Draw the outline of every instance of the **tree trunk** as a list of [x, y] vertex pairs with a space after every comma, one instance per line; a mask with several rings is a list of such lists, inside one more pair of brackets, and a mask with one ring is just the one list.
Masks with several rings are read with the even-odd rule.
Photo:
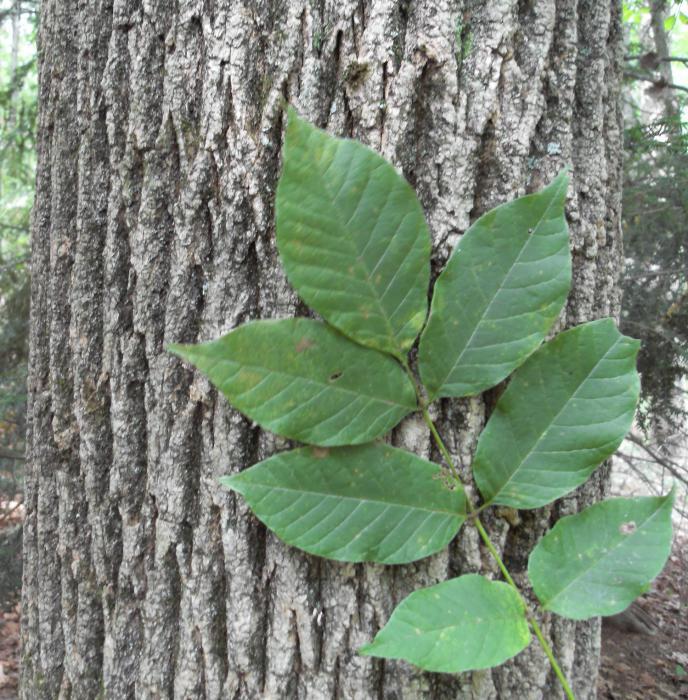
[[[386, 698], [556, 698], [561, 694], [537, 644], [500, 669], [456, 677], [423, 673], [406, 664], [359, 657], [354, 651], [384, 624], [396, 603], [415, 588], [492, 565], [469, 527], [445, 553], [408, 566], [390, 567], [337, 564], [311, 557], [283, 545], [257, 522], [241, 500], [218, 487], [217, 477], [251, 465], [287, 443], [260, 431], [218, 397], [207, 381], [164, 351], [165, 342], [209, 340], [249, 319], [294, 315], [304, 311], [280, 269], [274, 242], [273, 205], [282, 137], [284, 100], [331, 133], [359, 138], [392, 160], [418, 190], [432, 232], [436, 273], [469, 223], [488, 208], [546, 184], [566, 164], [572, 165], [573, 182], [567, 207], [574, 258], [574, 288], [559, 327], [618, 313], [617, 277], [621, 260], [619, 217], [621, 130], [618, 98], [621, 45], [620, 0], [375, 1], [181, 0], [43, 0], [40, 36], [40, 101], [37, 191], [33, 222], [33, 279], [23, 612], [23, 698]], [[607, 475], [603, 468], [587, 486], [547, 511], [485, 518], [517, 578], [523, 581], [527, 553], [553, 519], [601, 496]], [[579, 698], [594, 698], [599, 646], [599, 623], [544, 622]], [[443, 402], [437, 414], [452, 450], [466, 469], [491, 401], [487, 398]], [[419, 422], [411, 418], [394, 433], [394, 442], [439, 460]]]

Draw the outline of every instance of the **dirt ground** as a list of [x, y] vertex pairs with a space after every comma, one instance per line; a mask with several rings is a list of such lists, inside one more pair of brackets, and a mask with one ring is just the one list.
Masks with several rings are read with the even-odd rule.
[[0, 700], [9, 700], [17, 697], [18, 683], [19, 637], [19, 622], [20, 612], [18, 604], [13, 610], [4, 612], [0, 610]]
[[[18, 587], [20, 583], [15, 562], [9, 560], [11, 555], [5, 556], [8, 552], [0, 552], [0, 563], [1, 569], [0, 576], [4, 577], [0, 586], [0, 700], [9, 700], [18, 697], [18, 671], [20, 628], [20, 619], [19, 590], [11, 590]], [[17, 528], [23, 517], [23, 507], [18, 500], [4, 501], [0, 500], [0, 535], [5, 535], [11, 531], [18, 532]], [[6, 544], [5, 538], [0, 538], [0, 546]], [[11, 586], [5, 585], [11, 581]]]
[[[598, 700], [652, 700], [688, 698], [688, 538], [675, 542], [673, 553], [663, 573], [654, 583], [652, 590], [636, 604], [641, 608], [638, 614], [646, 621], [644, 627], [650, 627], [653, 633], [631, 631], [632, 624], [616, 625], [605, 624], [603, 628], [603, 645], [601, 670], [598, 685]], [[20, 606], [16, 603], [4, 610], [0, 609], [0, 700], [10, 700], [17, 697], [18, 679]], [[0, 521], [0, 527], [14, 526], [21, 515], [21, 509], [16, 509], [11, 518]]]
[[652, 700], [680, 698], [688, 698], [688, 539], [683, 538], [675, 540], [673, 552], [663, 572], [653, 584], [651, 591], [640, 599], [637, 604], [645, 614], [641, 618], [647, 618], [651, 628], [651, 634], [621, 628], [608, 624], [603, 627], [602, 663], [598, 684], [598, 700]]

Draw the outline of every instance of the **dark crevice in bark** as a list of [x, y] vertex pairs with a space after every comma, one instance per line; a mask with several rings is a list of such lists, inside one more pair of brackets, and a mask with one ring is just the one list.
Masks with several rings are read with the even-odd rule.
[[394, 38], [392, 46], [392, 52], [394, 63], [394, 73], [398, 73], [406, 51], [406, 36], [409, 19], [409, 12], [411, 0], [401, 0], [396, 4], [395, 23], [396, 25]]
[[[275, 573], [274, 569], [265, 572], [266, 548], [266, 542], [268, 534], [264, 526], [259, 524], [252, 527], [253, 533], [249, 536], [255, 547], [252, 551], [256, 552], [256, 564], [259, 560], [262, 567], [254, 566], [254, 575], [256, 582], [255, 594], [261, 602], [263, 614], [256, 630], [255, 642], [250, 653], [254, 666], [257, 670], [257, 683], [264, 695], [266, 687], [269, 659], [267, 650], [268, 646], [271, 620], [275, 602], [272, 587], [272, 580]], [[265, 571], [261, 584], [259, 576]]]
[[360, 38], [356, 20], [356, 15], [358, 10], [354, 10], [350, 17], [349, 22], [349, 29], [351, 34], [351, 38], [353, 46], [354, 47], [356, 56], [360, 55]]
[[204, 405], [200, 402], [196, 402], [191, 419], [188, 453], [188, 461], [185, 471], [186, 477], [183, 482], [185, 495], [184, 496], [186, 517], [189, 521], [190, 527], [198, 527], [200, 516], [201, 477], [203, 446], [202, 426], [204, 419]]
[[526, 572], [528, 563], [528, 556], [544, 533], [543, 514], [538, 512], [524, 511], [512, 512], [508, 509], [503, 509], [504, 517], [511, 518], [513, 527], [509, 528], [506, 537], [504, 552], [504, 560], [507, 567], [512, 574], [516, 572]]
[[342, 44], [344, 33], [342, 30], [338, 30], [336, 34], [331, 60], [325, 62], [321, 66], [321, 79], [323, 99], [322, 100], [323, 108], [321, 113], [316, 120], [317, 125], [321, 128], [326, 128], [328, 125], [333, 106], [338, 95], [340, 83], [342, 80], [341, 62]]
[[[220, 132], [221, 138], [218, 144], [218, 149], [220, 153], [225, 154], [221, 164], [226, 167], [230, 166], [228, 143], [227, 142], [228, 134], [237, 130], [237, 120], [235, 110], [231, 76], [228, 72], [226, 80], [226, 106], [222, 113], [226, 115], [226, 122], [223, 120], [222, 128]], [[226, 69], [226, 60], [221, 63], [223, 76]]]
[[379, 136], [379, 142], [380, 148], [383, 148], [385, 143], [385, 126], [387, 106], [388, 84], [389, 80], [388, 71], [388, 61], [382, 62], [381, 93], [381, 100], [379, 104], [379, 122], [378, 126]]
[[367, 18], [366, 13], [367, 5], [366, 0], [358, 0], [358, 6], [357, 10], [360, 18], [360, 30], [362, 36], [366, 30], [367, 22]]
[[313, 643], [315, 651], [314, 665], [316, 672], [320, 671], [323, 658], [323, 646], [325, 641], [327, 620], [324, 615], [323, 608], [323, 590], [324, 562], [319, 558], [313, 557], [308, 560], [309, 568], [309, 579], [313, 582], [310, 591], [311, 599], [313, 607], [311, 614], [315, 619], [315, 624], [313, 632]]
[[339, 700], [341, 696], [340, 695], [340, 662], [338, 656], [335, 661], [333, 672], [333, 690], [332, 694], [333, 700]]
[[385, 691], [386, 683], [387, 661], [384, 659], [374, 659], [373, 661], [375, 672], [375, 687], [378, 700], [386, 700], [387, 696]]
[[310, 47], [314, 55], [320, 60], [323, 55], [323, 45], [328, 33], [328, 28], [326, 22], [326, 8], [324, 0], [317, 0], [317, 2], [311, 2], [311, 6], [313, 19], [313, 32], [310, 44]]
[[229, 581], [223, 574], [227, 569], [222, 546], [222, 513], [219, 507], [212, 505], [210, 509], [209, 520], [211, 526], [213, 549], [212, 558], [217, 567], [214, 571], [213, 580], [214, 584], [211, 596], [215, 606], [209, 637], [212, 651], [219, 662], [219, 675], [224, 679], [227, 675], [229, 660], [227, 632], [227, 622], [228, 612], [227, 608]]
[[480, 138], [480, 143], [477, 151], [475, 185], [475, 196], [473, 206], [469, 215], [472, 223], [491, 207], [486, 200], [493, 190], [490, 185], [494, 175], [494, 161], [496, 149], [495, 128], [494, 116], [491, 116], [486, 123]]
[[[179, 628], [182, 597], [182, 576], [176, 548], [170, 548], [162, 562], [162, 570], [160, 574], [166, 578], [165, 585], [165, 619], [160, 621], [166, 627], [165, 634], [167, 638], [171, 656], [167, 665], [168, 672], [161, 674], [164, 679], [164, 687], [168, 697], [174, 697], [174, 682], [180, 662], [180, 642], [181, 632]], [[192, 536], [191, 527], [186, 523], [182, 523], [178, 531], [179, 545], [186, 549], [190, 558], [192, 550]]]
[[532, 64], [532, 59], [531, 55], [533, 51], [532, 45], [534, 24], [538, 19], [536, 9], [533, 4], [533, 0], [519, 0], [517, 9], [518, 27], [513, 37], [512, 46], [513, 59], [519, 67], [523, 67], [527, 70]]
[[292, 661], [292, 668], [287, 678], [284, 690], [285, 697], [298, 697], [299, 679], [302, 671], [301, 642], [296, 615], [296, 612], [292, 610], [290, 613], [290, 620], [291, 630], [294, 640], [294, 653]]
[[457, 0], [456, 13], [456, 18], [454, 23], [453, 48], [453, 55], [456, 65], [457, 94], [453, 101], [455, 108], [458, 108], [461, 100], [462, 93], [464, 93], [464, 82], [466, 63], [468, 59], [472, 48], [473, 36], [473, 30], [471, 24], [472, 13], [467, 9], [465, 0]]
[[344, 128], [344, 133], [341, 135], [349, 138], [353, 138], [355, 119], [345, 90], [342, 95], [345, 115]]
[[296, 84], [296, 94], [300, 94], [302, 89], [302, 78], [303, 68], [306, 56], [307, 46], [310, 39], [307, 31], [306, 20], [306, 15], [305, 10], [300, 17], [300, 34], [302, 38], [302, 42], [301, 47], [297, 50], [292, 67], [288, 74], [289, 81], [295, 80]]
[[434, 114], [431, 106], [435, 94], [441, 92], [441, 87], [436, 84], [436, 79], [441, 80], [436, 59], [418, 50], [417, 60], [423, 62], [414, 85], [412, 120], [408, 125], [404, 137], [404, 143], [396, 150], [400, 155], [400, 163], [405, 177], [414, 188], [424, 209], [431, 210], [438, 195], [433, 178], [426, 177], [428, 170], [433, 168], [433, 154], [437, 152], [437, 144], [433, 143]]

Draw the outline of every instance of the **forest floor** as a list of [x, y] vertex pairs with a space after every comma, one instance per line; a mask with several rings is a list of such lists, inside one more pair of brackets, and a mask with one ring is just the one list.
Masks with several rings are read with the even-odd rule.
[[0, 648], [0, 700], [10, 700], [18, 697], [18, 683], [20, 635], [20, 608], [19, 599], [21, 582], [19, 564], [16, 560], [20, 555], [18, 548], [18, 530], [24, 514], [24, 507], [18, 500], [4, 501], [0, 498]]
[[647, 618], [652, 633], [629, 630], [630, 625], [619, 625], [603, 624], [602, 656], [598, 687], [598, 700], [657, 700], [680, 698], [688, 698], [688, 538], [680, 537], [675, 540], [672, 554], [663, 572], [654, 582], [651, 590], [638, 601], [637, 605], [645, 614], [640, 619]]
[[[635, 632], [627, 626], [605, 624], [603, 628], [602, 659], [598, 687], [598, 700], [634, 700], [688, 698], [688, 539], [682, 536], [675, 541], [672, 554], [663, 573], [654, 583], [651, 591], [638, 602], [643, 617], [649, 620], [654, 634]], [[15, 596], [5, 596], [5, 605], [0, 607], [0, 700], [11, 700], [17, 697], [18, 685], [20, 609], [17, 590]], [[0, 531], [17, 526], [24, 512], [20, 505], [10, 516], [0, 520]]]

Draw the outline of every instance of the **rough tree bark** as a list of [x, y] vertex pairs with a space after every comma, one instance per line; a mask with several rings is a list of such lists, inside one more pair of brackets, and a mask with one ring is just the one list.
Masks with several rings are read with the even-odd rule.
[[[543, 186], [566, 163], [574, 169], [568, 205], [575, 268], [573, 293], [559, 327], [618, 313], [621, 131], [618, 98], [621, 53], [620, 0], [321, 0], [92, 0], [43, 0], [40, 36], [40, 102], [37, 192], [33, 223], [33, 281], [23, 614], [22, 697], [39, 698], [557, 698], [560, 692], [537, 645], [498, 670], [459, 677], [424, 674], [405, 664], [358, 658], [354, 649], [373, 635], [401, 598], [418, 586], [492, 565], [469, 527], [448, 552], [410, 566], [386, 568], [325, 562], [284, 547], [252, 517], [241, 500], [217, 488], [217, 476], [249, 466], [285, 444], [251, 425], [217, 396], [206, 381], [163, 351], [165, 342], [213, 338], [248, 319], [292, 315], [304, 311], [279, 269], [274, 243], [273, 202], [282, 136], [284, 99], [332, 133], [359, 138], [396, 163], [419, 192], [432, 231], [436, 272], [467, 225], [490, 206]], [[522, 578], [527, 552], [553, 519], [599, 497], [605, 488], [604, 468], [588, 486], [544, 512], [488, 519], [511, 568]], [[544, 621], [580, 699], [594, 697], [600, 625]], [[489, 409], [490, 398], [443, 402], [438, 417], [464, 469]], [[394, 433], [395, 442], [439, 459], [420, 425], [412, 419]]]

